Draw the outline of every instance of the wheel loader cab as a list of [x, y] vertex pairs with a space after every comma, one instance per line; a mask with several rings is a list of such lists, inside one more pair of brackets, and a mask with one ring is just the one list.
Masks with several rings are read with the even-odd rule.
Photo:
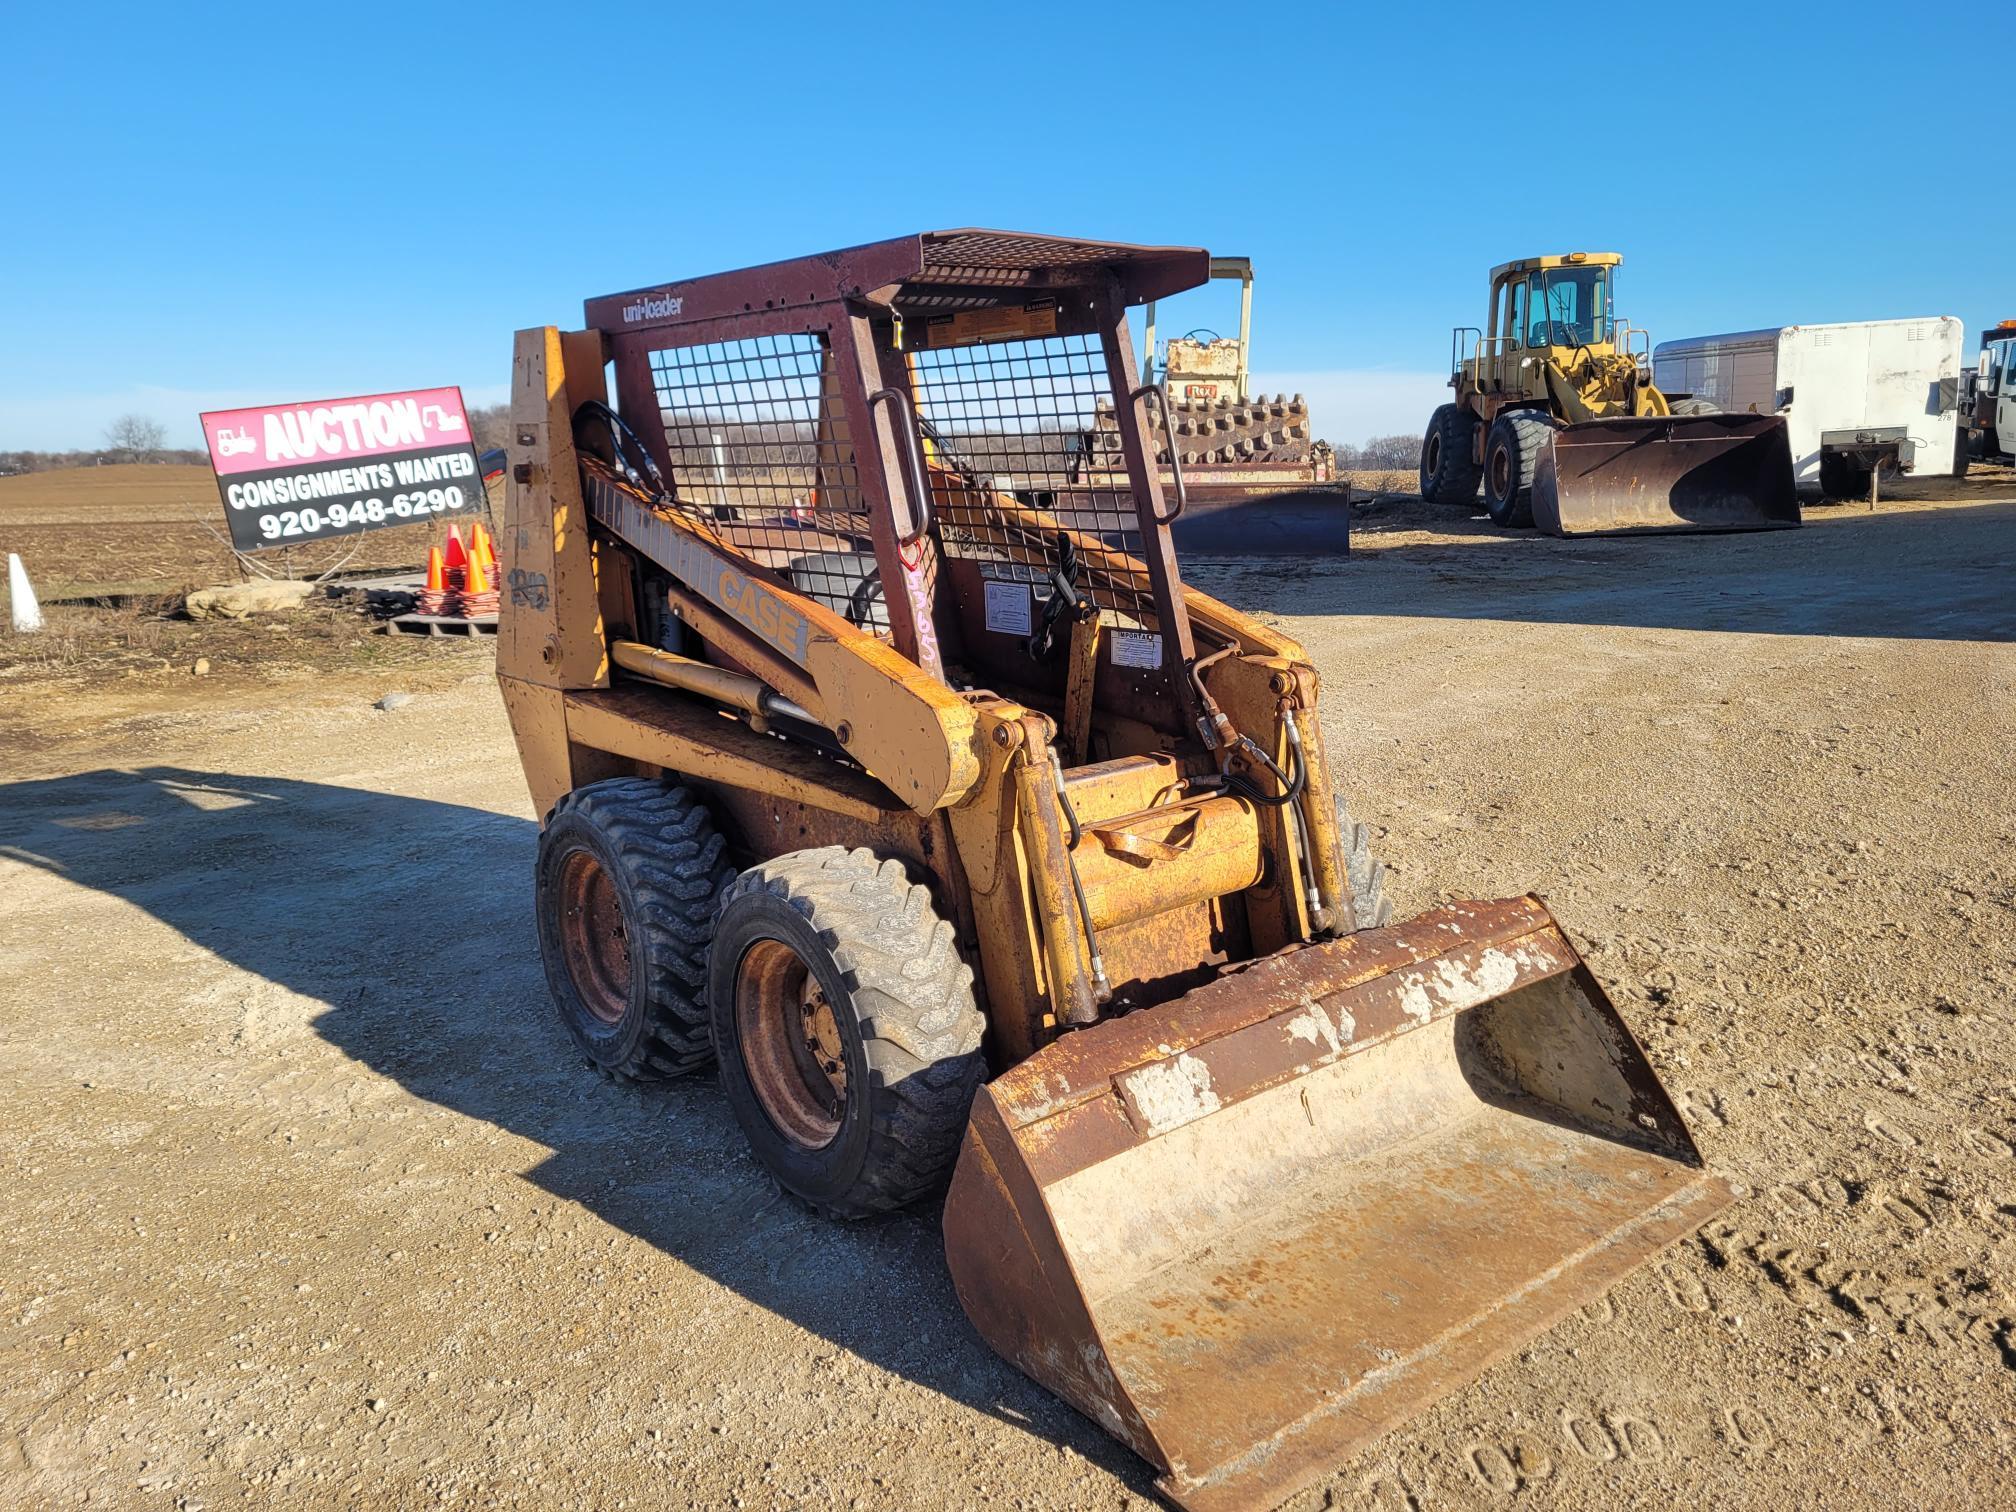
[[[1169, 532], [1185, 505], [1178, 471], [1164, 492], [1146, 417], [1164, 396], [1139, 382], [1126, 311], [1208, 277], [1208, 253], [976, 230], [934, 232], [587, 301], [584, 331], [521, 331], [515, 357], [498, 675], [542, 828], [535, 885], [541, 955], [560, 1020], [584, 1059], [610, 1076], [650, 1080], [715, 1060], [723, 1096], [770, 1176], [822, 1213], [865, 1218], [945, 1190], [946, 1253], [963, 1306], [988, 1344], [1153, 1461], [1171, 1498], [1196, 1509], [1278, 1499], [1708, 1215], [1724, 1200], [1628, 1030], [1537, 899], [1453, 905], [1395, 927], [1367, 834], [1333, 793], [1316, 669], [1293, 639], [1184, 584]], [[1096, 423], [1117, 431], [1124, 467], [1086, 472], [1072, 444]]]
[[1545, 396], [1545, 383], [1528, 357], [1538, 356], [1565, 365], [1584, 355], [1607, 356], [1613, 350], [1615, 270], [1623, 261], [1617, 254], [1576, 252], [1559, 256], [1517, 260], [1492, 269], [1490, 299], [1485, 327], [1472, 355], [1482, 367], [1491, 368], [1486, 385], [1496, 391]]

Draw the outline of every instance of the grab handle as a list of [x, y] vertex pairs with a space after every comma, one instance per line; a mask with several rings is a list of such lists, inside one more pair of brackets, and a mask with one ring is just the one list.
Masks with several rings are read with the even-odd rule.
[[[1156, 401], [1161, 414], [1167, 451], [1173, 480], [1176, 500], [1174, 509], [1165, 516], [1150, 516], [1154, 524], [1165, 527], [1180, 518], [1187, 506], [1187, 497], [1165, 383], [1148, 383], [1134, 389], [1128, 396], [1130, 403], [1152, 396]], [[1153, 466], [1152, 454], [1148, 465]]]
[[869, 399], [870, 412], [880, 402], [888, 400], [898, 413], [897, 429], [904, 449], [913, 499], [914, 531], [898, 540], [899, 547], [915, 545], [929, 531], [932, 515], [930, 487], [917, 434], [917, 418], [909, 395], [900, 388], [888, 387], [874, 392]]

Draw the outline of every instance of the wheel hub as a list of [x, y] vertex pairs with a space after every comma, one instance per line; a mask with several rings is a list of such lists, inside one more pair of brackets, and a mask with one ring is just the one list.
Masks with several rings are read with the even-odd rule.
[[742, 1057], [756, 1099], [775, 1129], [808, 1151], [824, 1148], [839, 1136], [848, 1093], [846, 1051], [838, 1015], [807, 963], [789, 945], [777, 940], [759, 940], [747, 950], [738, 968], [735, 990], [735, 1016]]
[[611, 876], [591, 852], [577, 849], [568, 854], [561, 869], [560, 886], [562, 950], [568, 973], [584, 1005], [596, 1020], [611, 1026], [621, 1021], [630, 1004], [631, 958], [620, 901]]

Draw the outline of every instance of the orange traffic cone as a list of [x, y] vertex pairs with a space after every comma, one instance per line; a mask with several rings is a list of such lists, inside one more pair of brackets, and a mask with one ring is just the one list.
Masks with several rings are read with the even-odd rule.
[[438, 547], [429, 547], [425, 586], [416, 596], [416, 607], [424, 614], [440, 614], [446, 598], [446, 576], [442, 550]]
[[445, 554], [445, 567], [451, 570], [465, 567], [469, 559], [466, 548], [457, 526], [451, 522], [449, 526]]
[[492, 591], [491, 580], [480, 557], [472, 555], [469, 561], [465, 578], [465, 592], [470, 595], [486, 594]]
[[478, 561], [494, 576], [496, 559], [492, 538], [482, 522], [478, 520], [472, 523], [470, 548], [472, 558]]

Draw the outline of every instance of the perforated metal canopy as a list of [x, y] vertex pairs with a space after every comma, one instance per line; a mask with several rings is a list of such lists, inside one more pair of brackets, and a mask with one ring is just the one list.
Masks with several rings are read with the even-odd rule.
[[674, 326], [851, 299], [902, 310], [977, 309], [1053, 292], [1092, 288], [1111, 276], [1127, 306], [1164, 298], [1208, 280], [1210, 255], [1201, 248], [1148, 246], [972, 228], [917, 233], [837, 251], [674, 282], [588, 300], [584, 310], [588, 326], [616, 333]]

